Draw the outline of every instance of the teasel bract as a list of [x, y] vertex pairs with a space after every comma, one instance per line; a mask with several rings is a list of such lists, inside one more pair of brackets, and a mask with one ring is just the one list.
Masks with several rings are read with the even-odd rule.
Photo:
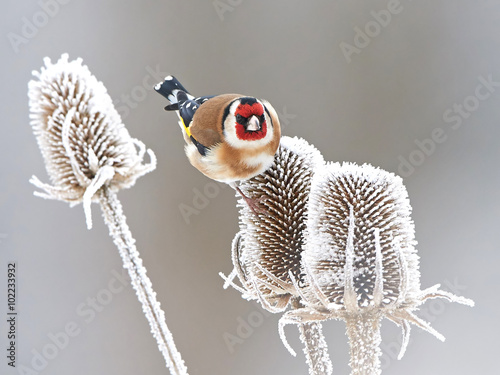
[[[232, 255], [234, 270], [227, 278], [221, 274], [226, 280], [226, 287], [231, 284], [242, 293], [243, 298], [250, 300], [258, 300], [265, 309], [275, 313], [284, 311], [288, 307], [296, 309], [301, 307], [297, 290], [303, 283], [304, 275], [301, 270], [301, 255], [303, 251], [307, 204], [314, 171], [324, 164], [324, 159], [317, 149], [302, 139], [296, 138], [282, 137], [273, 165], [263, 173], [240, 183], [239, 187], [247, 196], [258, 200], [265, 213], [255, 214], [241, 198], [238, 203], [240, 215], [240, 231], [233, 240]], [[328, 354], [327, 346], [322, 333], [321, 323], [306, 323], [299, 326], [300, 337], [305, 347], [304, 351], [311, 374], [332, 374], [332, 367]], [[235, 285], [232, 280], [237, 275], [242, 286]]]
[[[45, 162], [46, 168], [53, 185], [44, 184], [34, 176], [30, 181], [36, 186], [43, 189], [45, 193], [34, 193], [41, 197], [66, 201], [72, 205], [83, 202], [88, 229], [92, 227], [90, 212], [91, 201], [96, 201], [100, 203], [105, 221], [122, 258], [124, 268], [128, 270], [134, 288], [158, 345], [172, 374], [187, 374], [187, 370], [165, 322], [164, 315], [141, 260], [116, 193], [121, 189], [131, 187], [139, 177], [155, 169], [156, 159], [153, 152], [145, 147], [143, 143], [131, 137], [121, 120], [103, 84], [94, 77], [80, 59], [69, 61], [67, 54], [63, 54], [54, 65], [47, 57], [40, 72], [33, 72], [35, 79], [29, 82], [28, 89], [31, 124]], [[147, 152], [151, 160], [149, 164], [143, 164], [143, 158]]]
[[352, 374], [380, 374], [380, 320], [386, 317], [402, 328], [403, 339], [399, 359], [403, 355], [409, 340], [410, 322], [444, 340], [443, 336], [437, 332], [426, 322], [413, 313], [428, 298], [442, 298], [472, 306], [471, 300], [440, 290], [438, 285], [422, 290], [420, 286], [419, 260], [415, 247], [414, 223], [411, 218], [411, 208], [406, 190], [400, 177], [369, 165], [329, 163], [318, 168], [313, 178], [308, 207], [304, 251], [302, 255], [302, 272], [305, 276], [304, 287], [297, 289], [304, 307], [286, 312], [280, 320], [280, 333], [284, 339], [283, 325], [291, 323], [302, 324], [306, 322], [340, 319], [345, 320], [350, 344]]

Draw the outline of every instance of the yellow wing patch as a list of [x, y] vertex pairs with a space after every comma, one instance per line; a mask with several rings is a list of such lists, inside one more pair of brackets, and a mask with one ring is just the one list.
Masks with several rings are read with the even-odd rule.
[[186, 125], [184, 122], [183, 118], [179, 116], [180, 117], [180, 121], [181, 120], [185, 130], [188, 137], [191, 137], [191, 133], [189, 127], [187, 126]]

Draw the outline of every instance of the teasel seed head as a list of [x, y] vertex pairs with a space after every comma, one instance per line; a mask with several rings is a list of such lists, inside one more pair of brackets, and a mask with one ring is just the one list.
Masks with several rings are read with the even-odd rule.
[[148, 148], [147, 152], [151, 160], [149, 164], [142, 164], [146, 149], [143, 143], [129, 135], [103, 84], [92, 75], [80, 58], [69, 62], [68, 55], [64, 53], [56, 63], [52, 64], [49, 58], [44, 58], [45, 65], [40, 72], [33, 72], [35, 78], [29, 82], [28, 89], [31, 125], [41, 151], [52, 185], [45, 184], [33, 176], [31, 182], [45, 193], [34, 193], [41, 197], [66, 201], [73, 205], [83, 201], [88, 227], [92, 226], [90, 211], [90, 202], [95, 199], [95, 193], [105, 184], [112, 192], [132, 186], [139, 177], [155, 169], [156, 161], [154, 153]]
[[389, 307], [403, 303], [420, 292], [420, 276], [418, 268], [418, 258], [415, 248], [416, 243], [409, 199], [401, 178], [366, 164], [362, 166], [349, 163], [340, 164], [336, 163], [329, 165], [318, 171], [311, 194], [308, 217], [307, 243], [303, 258], [303, 266], [332, 306], [354, 312], [372, 308]]
[[259, 299], [262, 303], [263, 307], [273, 312], [282, 311], [286, 308], [290, 297], [297, 294], [290, 275], [300, 283], [303, 277], [301, 270], [301, 254], [303, 249], [307, 204], [314, 170], [324, 163], [323, 157], [316, 148], [299, 138], [282, 137], [280, 146], [275, 156], [274, 164], [263, 173], [241, 183], [239, 187], [245, 194], [253, 199], [259, 199], [259, 205], [268, 213], [256, 215], [242, 199], [237, 203], [240, 210], [240, 230], [233, 243], [233, 263], [244, 288], [243, 294], [249, 299]]
[[342, 319], [346, 321], [351, 347], [351, 363], [354, 374], [380, 374], [380, 320], [385, 317], [402, 327], [403, 332], [403, 343], [399, 358], [404, 354], [409, 338], [410, 322], [444, 340], [443, 336], [437, 332], [426, 322], [416, 316], [413, 312], [429, 298], [442, 298], [472, 306], [471, 300], [440, 290], [438, 285], [421, 291], [420, 284], [419, 259], [415, 248], [414, 229], [408, 195], [401, 178], [367, 164], [360, 166], [350, 163], [331, 163], [319, 168], [314, 175], [310, 194], [304, 252], [302, 256], [302, 271], [305, 276], [305, 286], [299, 290], [304, 308], [285, 313], [280, 322], [280, 332], [286, 345], [283, 326], [290, 323], [301, 324], [306, 322], [330, 319]]

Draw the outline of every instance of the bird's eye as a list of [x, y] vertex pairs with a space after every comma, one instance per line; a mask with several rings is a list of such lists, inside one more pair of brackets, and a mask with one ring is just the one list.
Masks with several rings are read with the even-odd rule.
[[241, 115], [239, 114], [237, 114], [236, 117], [237, 124], [238, 123], [243, 125], [246, 121], [247, 119]]

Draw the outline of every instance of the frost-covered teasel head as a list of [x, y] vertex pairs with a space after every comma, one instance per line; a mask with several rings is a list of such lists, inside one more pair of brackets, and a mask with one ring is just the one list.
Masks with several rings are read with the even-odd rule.
[[[472, 305], [472, 301], [438, 289], [439, 284], [424, 290], [420, 289], [419, 260], [415, 249], [414, 226], [411, 216], [411, 208], [406, 190], [400, 177], [367, 164], [360, 166], [349, 163], [332, 163], [319, 168], [314, 175], [310, 194], [304, 252], [302, 256], [302, 271], [306, 276], [307, 287], [299, 289], [304, 308], [285, 313], [280, 323], [283, 337], [283, 324], [325, 320], [333, 318], [346, 320], [351, 346], [351, 359], [360, 373], [378, 374], [380, 362], [369, 362], [379, 356], [380, 319], [386, 317], [402, 327], [404, 336], [400, 358], [408, 344], [410, 322], [440, 338], [445, 339], [425, 322], [412, 312], [427, 299], [442, 297], [455, 302]], [[367, 359], [367, 364], [358, 365]]]
[[80, 59], [68, 61], [68, 55], [64, 53], [54, 65], [47, 57], [40, 72], [33, 72], [35, 78], [29, 82], [29, 100], [31, 124], [41, 150], [52, 185], [45, 184], [33, 177], [31, 182], [46, 192], [35, 194], [47, 198], [63, 200], [75, 204], [83, 201], [88, 227], [91, 228], [90, 204], [99, 188], [106, 185], [113, 191], [132, 186], [138, 177], [155, 169], [156, 160], [152, 150], [147, 150], [151, 160], [150, 164], [142, 164], [146, 149], [143, 143], [130, 136], [113, 104], [103, 84], [94, 77]]
[[411, 208], [406, 190], [400, 178], [394, 175], [366, 164], [362, 166], [349, 163], [340, 164], [336, 163], [327, 166], [318, 172], [311, 194], [308, 223], [307, 243], [303, 259], [303, 266], [307, 271], [310, 281], [315, 283], [330, 305], [352, 312], [383, 307], [392, 307], [413, 298], [420, 293], [420, 276], [418, 268], [418, 258], [415, 248], [414, 224], [411, 218]]
[[297, 294], [290, 275], [300, 283], [303, 277], [301, 273], [301, 254], [304, 242], [303, 233], [306, 226], [306, 213], [312, 177], [315, 169], [324, 164], [323, 158], [317, 149], [302, 139], [296, 138], [282, 137], [280, 146], [275, 156], [273, 165], [263, 173], [241, 183], [239, 187], [247, 196], [260, 201], [259, 205], [266, 210], [266, 214], [256, 215], [241, 198], [239, 202], [240, 216], [240, 231], [233, 242], [233, 263], [238, 276], [243, 286], [242, 292], [245, 298], [260, 300], [265, 308], [271, 311], [281, 311], [286, 308], [290, 297]]

